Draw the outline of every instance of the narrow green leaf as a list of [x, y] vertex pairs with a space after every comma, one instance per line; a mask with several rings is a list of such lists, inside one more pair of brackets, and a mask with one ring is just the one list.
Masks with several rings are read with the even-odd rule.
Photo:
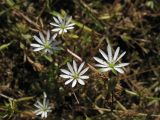
[[0, 46], [0, 51], [1, 51], [7, 48], [11, 45], [12, 42], [8, 43], [7, 43]]
[[53, 60], [51, 56], [44, 55], [46, 56], [44, 56], [45, 58], [46, 59], [50, 62], [54, 61]]
[[15, 3], [13, 0], [12, 0], [5, 0], [6, 4], [11, 7], [16, 4]]
[[69, 37], [75, 39], [79, 38], [79, 36], [75, 34], [68, 34]]
[[16, 98], [16, 102], [27, 101], [33, 99], [35, 97], [25, 97], [17, 99]]

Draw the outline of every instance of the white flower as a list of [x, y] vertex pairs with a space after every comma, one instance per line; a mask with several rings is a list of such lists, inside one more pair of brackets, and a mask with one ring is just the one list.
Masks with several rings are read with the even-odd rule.
[[56, 34], [51, 37], [50, 38], [50, 33], [51, 32], [47, 31], [47, 35], [45, 39], [44, 35], [40, 32], [39, 33], [40, 38], [36, 36], [33, 36], [34, 38], [38, 43], [34, 44], [36, 43], [31, 44], [31, 46], [35, 49], [32, 51], [39, 51], [43, 50], [44, 53], [48, 53], [52, 54], [53, 52], [53, 50], [57, 50], [60, 48], [56, 47], [59, 43], [60, 45], [60, 40], [59, 42], [55, 41], [55, 39], [57, 35], [58, 34]]
[[84, 75], [87, 71], [89, 68], [88, 67], [82, 70], [83, 67], [85, 63], [84, 62], [82, 63], [81, 64], [78, 69], [76, 62], [73, 60], [73, 68], [70, 63], [67, 63], [68, 69], [70, 70], [62, 69], [61, 68], [61, 72], [65, 74], [61, 74], [60, 77], [67, 79], [68, 79], [65, 83], [65, 85], [67, 85], [72, 82], [72, 87], [75, 87], [77, 83], [77, 82], [82, 85], [85, 85], [84, 81], [82, 80], [87, 79], [90, 77], [86, 75]]
[[112, 52], [111, 47], [108, 43], [107, 49], [108, 53], [108, 56], [104, 51], [103, 52], [100, 48], [99, 51], [105, 60], [101, 59], [97, 57], [94, 57], [94, 58], [99, 64], [94, 65], [97, 67], [98, 67], [102, 68], [100, 70], [101, 72], [105, 72], [110, 71], [110, 70], [115, 71], [115, 70], [122, 74], [124, 73], [124, 70], [120, 67], [123, 67], [129, 65], [129, 63], [116, 63], [119, 62], [120, 59], [124, 56], [126, 52], [123, 52], [120, 56], [119, 54], [119, 58], [118, 56], [120, 49], [120, 47], [117, 48], [114, 54], [114, 56], [112, 56]]
[[55, 22], [56, 23], [49, 23], [55, 27], [55, 28], [51, 30], [60, 34], [66, 33], [67, 31], [68, 30], [73, 29], [75, 24], [74, 23], [70, 23], [72, 19], [72, 17], [66, 18], [68, 17], [64, 17], [63, 19], [59, 16], [55, 17], [53, 17], [53, 18]]
[[38, 109], [34, 111], [36, 115], [41, 115], [41, 118], [47, 118], [47, 113], [52, 111], [51, 108], [50, 106], [49, 108], [49, 102], [50, 101], [46, 100], [47, 96], [45, 92], [44, 91], [43, 103], [41, 103], [38, 99], [37, 102], [33, 105]]

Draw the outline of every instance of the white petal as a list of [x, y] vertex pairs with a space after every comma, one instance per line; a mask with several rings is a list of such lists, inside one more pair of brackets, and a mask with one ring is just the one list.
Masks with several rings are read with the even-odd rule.
[[70, 79], [66, 81], [65, 84], [66, 85], [68, 85], [71, 81], [72, 83], [73, 79]]
[[72, 83], [72, 87], [76, 87], [75, 86], [77, 82], [77, 80], [74, 80]]
[[38, 105], [39, 104], [34, 104], [34, 106], [40, 109], [42, 107]]
[[65, 78], [71, 78], [73, 77], [69, 75], [65, 75], [64, 74], [60, 75], [60, 77]]
[[39, 31], [39, 35], [40, 37], [42, 42], [45, 43], [45, 39], [43, 34], [40, 32]]
[[39, 115], [43, 113], [43, 111], [39, 111], [41, 112], [36, 113], [36, 115]]
[[100, 64], [107, 65], [107, 63], [103, 60], [97, 57], [93, 57], [96, 61], [100, 63]]
[[54, 21], [58, 24], [60, 23], [56, 17], [53, 17]]
[[77, 72], [77, 65], [75, 61], [73, 59], [73, 67], [75, 72]]
[[72, 23], [66, 26], [71, 27], [75, 25], [74, 23]]
[[62, 41], [55, 41], [53, 44], [53, 46], [59, 45], [61, 42]]
[[109, 61], [108, 57], [105, 53], [105, 52], [100, 49], [99, 50], [99, 51], [105, 59], [107, 61]]
[[86, 76], [84, 75], [79, 77], [82, 79], [88, 79], [89, 77], [90, 76]]
[[34, 113], [37, 114], [42, 110], [39, 109], [37, 110], [35, 110]]
[[62, 19], [59, 15], [57, 16], [60, 23], [63, 23]]
[[101, 68], [100, 71], [102, 72], [106, 72], [111, 70], [111, 68]]
[[44, 99], [45, 98], [47, 98], [47, 96], [46, 92], [43, 92]]
[[39, 51], [45, 48], [43, 47], [38, 47], [40, 48], [36, 48], [32, 51]]
[[46, 98], [43, 98], [43, 106], [47, 106], [48, 105], [48, 101], [46, 101]]
[[50, 24], [56, 27], [59, 27], [59, 24], [51, 23]]
[[60, 71], [68, 75], [69, 75], [73, 74], [67, 70], [63, 69], [59, 69], [62, 70]]
[[60, 48], [56, 47], [52, 47], [53, 50], [60, 50]]
[[42, 103], [39, 101], [37, 101], [37, 104], [42, 107], [43, 107]]
[[118, 68], [114, 67], [115, 70], [122, 74], [125, 72], [120, 68]]
[[118, 47], [115, 52], [113, 60], [116, 61], [117, 58], [119, 53], [120, 47]]
[[61, 28], [55, 28], [50, 31], [52, 31], [57, 32], [61, 30]]
[[69, 17], [66, 23], [66, 25], [68, 25], [72, 19], [72, 15], [71, 17]]
[[82, 85], [85, 85], [84, 81], [80, 79], [78, 79], [78, 83]]
[[52, 108], [50, 107], [49, 106], [47, 112], [52, 112], [52, 110], [49, 110]]
[[64, 30], [65, 34], [67, 31], [65, 28]]
[[108, 67], [108, 65], [96, 64], [94, 65], [97, 67]]
[[85, 69], [81, 71], [79, 75], [81, 76], [82, 75], [88, 71], [89, 67], [85, 68]]
[[68, 68], [72, 74], [74, 73], [73, 69], [70, 63], [67, 63]]
[[62, 34], [63, 32], [62, 28], [59, 32], [59, 34]]
[[55, 41], [55, 40], [57, 36], [57, 34], [55, 34], [52, 36], [52, 40], [50, 41]]
[[48, 109], [49, 102], [50, 101], [46, 100], [46, 98], [44, 98], [44, 102], [43, 106], [44, 106]]
[[47, 112], [45, 112], [44, 117], [47, 118]]
[[85, 63], [84, 61], [83, 64], [82, 62], [78, 69], [78, 73], [81, 71]]
[[42, 47], [42, 45], [38, 44], [31, 44], [32, 47]]
[[50, 33], [48, 29], [47, 33], [47, 37], [46, 40], [49, 41], [50, 37]]
[[42, 112], [41, 117], [44, 118], [44, 112]]
[[70, 30], [68, 29], [73, 29], [75, 27], [68, 27], [65, 29]]
[[127, 52], [123, 52], [118, 58], [116, 61], [116, 62], [120, 60], [126, 53]]
[[129, 63], [122, 63], [115, 66], [116, 67], [123, 67], [129, 65]]
[[35, 40], [39, 43], [43, 45], [43, 44], [42, 40], [37, 37], [38, 36], [33, 36]]
[[110, 44], [108, 44], [107, 48], [109, 60], [111, 63], [112, 59], [112, 50]]

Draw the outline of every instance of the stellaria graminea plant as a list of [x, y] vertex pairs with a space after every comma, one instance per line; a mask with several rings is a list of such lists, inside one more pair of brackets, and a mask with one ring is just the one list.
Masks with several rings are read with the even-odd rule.
[[54, 22], [49, 23], [56, 28], [51, 29], [53, 30], [51, 31], [57, 32], [59, 34], [63, 34], [67, 32], [67, 30], [73, 29], [75, 24], [73, 23], [71, 23], [72, 17], [66, 17], [66, 16], [63, 18], [58, 15], [57, 17], [53, 17], [53, 18], [55, 22], [53, 23]]
[[89, 68], [88, 67], [82, 70], [83, 67], [85, 63], [84, 62], [82, 63], [81, 64], [78, 69], [77, 64], [73, 59], [73, 68], [70, 63], [67, 63], [67, 65], [69, 70], [63, 69], [61, 69], [61, 72], [64, 73], [59, 76], [66, 79], [68, 79], [65, 83], [65, 85], [67, 85], [72, 82], [72, 87], [75, 87], [77, 83], [77, 82], [82, 85], [85, 85], [85, 82], [82, 80], [90, 78], [89, 77], [88, 75], [84, 75], [88, 70]]
[[47, 35], [45, 39], [44, 35], [40, 32], [39, 33], [40, 38], [34, 35], [34, 37], [33, 35], [34, 39], [38, 42], [36, 43], [37, 44], [33, 43], [31, 45], [34, 49], [32, 50], [36, 52], [37, 51], [43, 51], [46, 55], [47, 53], [52, 54], [54, 50], [58, 50], [60, 49], [56, 46], [58, 45], [62, 42], [58, 41], [55, 40], [55, 39], [57, 35], [58, 34], [56, 34], [51, 37], [50, 38], [50, 33], [51, 32], [47, 31]]
[[37, 102], [33, 105], [38, 109], [33, 112], [37, 115], [41, 115], [41, 118], [47, 118], [48, 114], [47, 116], [48, 112], [51, 112], [52, 111], [50, 106], [49, 105], [49, 101], [46, 99], [47, 97], [46, 93], [44, 91], [43, 96], [44, 94], [43, 98], [43, 102], [41, 103], [38, 99]]
[[103, 52], [100, 48], [99, 51], [105, 60], [101, 59], [97, 57], [94, 57], [94, 58], [99, 64], [94, 65], [97, 67], [100, 67], [100, 71], [102, 72], [106, 72], [112, 70], [112, 71], [116, 71], [122, 74], [124, 73], [124, 70], [121, 68], [130, 64], [128, 63], [119, 63], [119, 60], [127, 53], [125, 52], [121, 53], [123, 54], [118, 55], [120, 50], [120, 46], [119, 48], [118, 46], [115, 52], [113, 57], [112, 52], [112, 50], [110, 44], [108, 44], [107, 48], [108, 56], [104, 51]]

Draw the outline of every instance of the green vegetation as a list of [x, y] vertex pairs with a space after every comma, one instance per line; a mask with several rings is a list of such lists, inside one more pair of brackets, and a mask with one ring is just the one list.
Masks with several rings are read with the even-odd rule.
[[[46, 102], [45, 111], [49, 110], [46, 120], [134, 120], [160, 120], [160, 42], [160, 2], [157, 0], [126, 0], [122, 1], [118, 0], [1, 0], [0, 3], [0, 120], [34, 120], [41, 119], [41, 116], [37, 116], [34, 112], [36, 109], [35, 104], [37, 100], [45, 101], [49, 100], [49, 105]], [[32, 36], [42, 37], [37, 33], [42, 32], [45, 38], [49, 33], [45, 32], [50, 31], [52, 37], [55, 33], [51, 24], [55, 22], [53, 18], [58, 16], [63, 19], [67, 16], [72, 16], [71, 24], [74, 23], [74, 29], [68, 28], [67, 32], [62, 33], [57, 35], [52, 55], [46, 52], [34, 51], [31, 45], [37, 43], [36, 39]], [[78, 84], [72, 88], [71, 84], [65, 85], [66, 79], [62, 79], [68, 76], [59, 77], [62, 73], [61, 69], [66, 68], [62, 72], [66, 72], [68, 62], [72, 64], [74, 59], [78, 67], [85, 61], [83, 69], [89, 66], [89, 70], [85, 73], [90, 77], [85, 76], [84, 83]], [[126, 51], [126, 54], [116, 63], [113, 60], [108, 67], [113, 68], [109, 71], [105, 69], [103, 73], [95, 66], [96, 62], [93, 57], [97, 57], [103, 60], [102, 53], [99, 49], [103, 50], [107, 55], [109, 50], [107, 48], [109, 43], [112, 48], [112, 53], [115, 53], [118, 46], [120, 47], [119, 55]], [[114, 68], [116, 64], [129, 63], [123, 66], [123, 70]], [[50, 45], [47, 41], [44, 48], [52, 50]], [[82, 76], [78, 71], [74, 78], [76, 80]], [[44, 91], [48, 97], [43, 96]], [[63, 23], [63, 30], [66, 27]], [[48, 107], [51, 106], [52, 112]]]

